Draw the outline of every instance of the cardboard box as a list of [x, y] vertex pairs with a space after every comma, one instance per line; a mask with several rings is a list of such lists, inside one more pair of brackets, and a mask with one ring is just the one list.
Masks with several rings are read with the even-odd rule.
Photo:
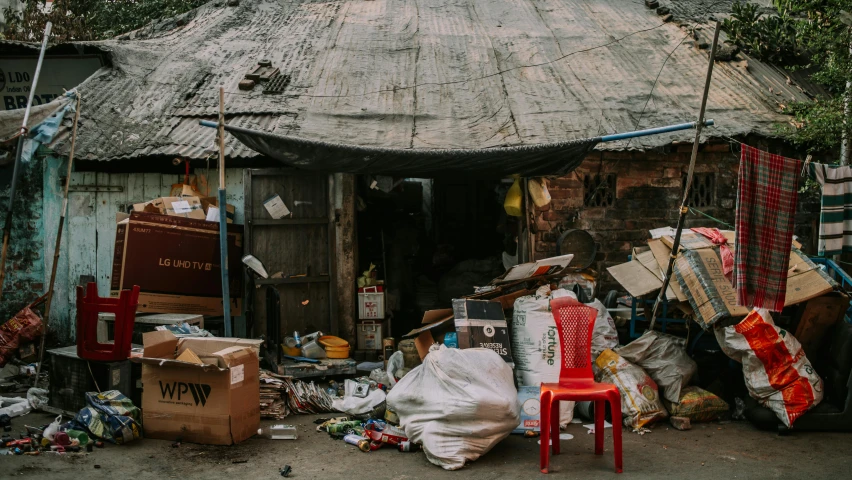
[[425, 312], [422, 323], [425, 326], [412, 330], [402, 338], [410, 338], [414, 337], [415, 346], [422, 361], [429, 352], [429, 348], [435, 343], [442, 344], [445, 334], [451, 332], [455, 332], [455, 327], [453, 313], [453, 309], [438, 309]]
[[[201, 197], [200, 201], [203, 211], [205, 215], [205, 220], [210, 206], [218, 208], [219, 205], [218, 198], [214, 197]], [[230, 204], [226, 204], [226, 213], [227, 223], [231, 224], [234, 222], [235, 214], [235, 206]]]
[[634, 259], [628, 262], [607, 268], [607, 270], [614, 279], [634, 297], [641, 297], [660, 290], [662, 286], [662, 281], [634, 257]]
[[[708, 327], [725, 317], [738, 317], [747, 315], [751, 309], [737, 304], [737, 294], [731, 283], [724, 275], [717, 247], [682, 250], [675, 264], [675, 276], [695, 312], [698, 323]], [[793, 249], [791, 253], [785, 301], [785, 306], [797, 304], [825, 294], [833, 290], [837, 283], [798, 250]]]
[[474, 348], [488, 348], [493, 350], [514, 367], [510, 346], [510, 337], [501, 302], [496, 300], [453, 299], [454, 309], [438, 309], [425, 312], [422, 322], [423, 326], [413, 330], [403, 336], [403, 338], [414, 338], [415, 346], [421, 359], [425, 358], [434, 343], [443, 344], [445, 335], [451, 332], [457, 333], [459, 349]]
[[142, 364], [142, 406], [145, 437], [174, 441], [179, 436], [183, 441], [204, 444], [228, 445], [242, 441], [256, 434], [260, 424], [259, 369], [258, 355], [252, 347], [237, 344], [226, 347], [206, 355], [199, 354], [214, 345], [221, 346], [241, 339], [216, 339], [216, 343], [201, 343], [202, 338], [185, 338], [180, 341], [185, 351], [193, 350], [206, 363], [200, 364], [176, 360], [179, 341], [170, 331], [153, 331], [143, 335], [144, 350], [142, 357], [133, 357], [130, 361]]
[[497, 284], [520, 280], [545, 275], [556, 274], [565, 270], [568, 266], [573, 258], [573, 254], [547, 258], [534, 262], [517, 265], [511, 268], [504, 274], [491, 282], [491, 284]]
[[455, 328], [458, 335], [459, 348], [485, 348], [493, 350], [509, 364], [514, 367], [510, 344], [510, 336], [502, 305], [498, 302], [482, 300], [462, 299], [453, 299], [453, 311]]
[[511, 433], [522, 433], [526, 431], [541, 431], [540, 410], [540, 386], [520, 386], [518, 389], [518, 398], [520, 406], [520, 425]]
[[160, 197], [149, 202], [134, 204], [133, 208], [135, 212], [158, 213], [158, 214], [204, 220], [206, 215], [199, 197]]
[[[117, 225], [111, 285], [111, 296], [117, 297], [120, 290], [131, 288], [134, 284], [140, 287], [138, 312], [169, 313], [186, 313], [216, 316], [223, 314], [222, 301], [219, 238], [219, 227], [217, 223], [165, 215], [133, 212], [127, 222]], [[241, 262], [243, 237], [241, 225], [228, 225], [228, 266], [230, 274], [231, 315], [240, 315], [242, 305], [243, 278]]]

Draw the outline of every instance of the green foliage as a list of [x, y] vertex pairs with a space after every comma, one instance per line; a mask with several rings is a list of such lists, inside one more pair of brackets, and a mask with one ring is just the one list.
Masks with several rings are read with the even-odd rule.
[[53, 24], [52, 42], [70, 41], [95, 40], [108, 38], [140, 28], [152, 21], [181, 14], [207, 2], [209, 0], [54, 0], [52, 9], [46, 13], [46, 0], [19, 0], [26, 5], [20, 14], [8, 7], [4, 12], [7, 26], [1, 37], [14, 40], [33, 41], [40, 40], [45, 24], [49, 19]]
[[845, 129], [852, 134], [852, 130], [844, 124], [844, 99], [847, 81], [852, 80], [852, 56], [850, 52], [851, 33], [850, 27], [842, 22], [843, 12], [852, 12], [852, 0], [774, 0], [775, 12], [771, 14], [764, 14], [753, 4], [737, 2], [732, 6], [732, 17], [723, 21], [723, 28], [728, 35], [728, 42], [735, 44], [749, 54], [761, 60], [778, 64], [793, 69], [805, 69], [811, 76], [812, 80], [824, 86], [829, 93], [829, 98], [820, 98], [812, 102], [790, 104], [785, 107], [785, 112], [793, 115], [792, 128], [782, 129], [786, 137], [794, 143], [811, 151], [829, 151], [838, 147]]

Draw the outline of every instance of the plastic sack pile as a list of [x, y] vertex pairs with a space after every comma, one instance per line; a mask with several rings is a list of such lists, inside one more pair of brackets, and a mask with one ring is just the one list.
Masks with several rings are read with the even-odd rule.
[[627, 361], [612, 350], [608, 349], [602, 352], [596, 360], [597, 371], [595, 375], [595, 380], [602, 383], [608, 383], [616, 385], [621, 395], [621, 406], [624, 425], [633, 429], [638, 430], [654, 422], [668, 417], [668, 413], [662, 404], [659, 394], [657, 385], [651, 377], [640, 368]]
[[22, 342], [31, 341], [43, 333], [41, 317], [28, 306], [19, 312], [0, 327], [0, 367], [5, 366], [8, 361], [13, 358], [19, 346]]
[[695, 361], [690, 358], [686, 352], [686, 339], [648, 330], [640, 337], [629, 344], [614, 350], [627, 361], [644, 369], [662, 391], [665, 399], [672, 403], [676, 404], [680, 402], [682, 388], [686, 386], [696, 372], [698, 367]]
[[785, 426], [791, 427], [795, 420], [811, 408], [817, 405], [823, 398], [823, 383], [806, 357], [800, 343], [788, 332], [775, 325], [767, 309], [755, 309], [739, 324], [714, 331], [719, 343], [725, 353], [733, 359], [742, 363], [745, 382], [750, 395], [762, 405], [772, 410]]
[[92, 436], [116, 444], [124, 444], [141, 437], [142, 431], [140, 420], [140, 410], [125, 396], [117, 390], [111, 390], [100, 393], [92, 392], [85, 393], [88, 406], [80, 410], [72, 422], [73, 428], [85, 431]]
[[431, 349], [423, 364], [415, 368], [397, 383], [387, 396], [388, 407], [398, 414], [401, 426], [411, 442], [421, 444], [429, 461], [448, 470], [462, 469], [466, 461], [474, 461], [510, 434], [520, 423], [520, 411], [511, 367], [496, 353], [487, 349], [449, 349], [442, 345]]

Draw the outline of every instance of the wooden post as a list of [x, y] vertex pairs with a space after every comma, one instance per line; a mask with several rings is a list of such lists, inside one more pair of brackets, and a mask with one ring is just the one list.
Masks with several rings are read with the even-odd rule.
[[688, 198], [692, 182], [702, 128], [704, 124], [704, 118], [715, 59], [715, 55], [721, 26], [718, 20], [715, 26], [714, 36], [709, 56], [709, 63], [696, 128], [696, 132], [689, 165], [686, 183], [684, 187], [684, 194], [679, 213], [679, 217], [671, 252], [662, 287], [653, 307], [649, 326], [649, 330], [653, 330], [661, 302], [665, 300], [667, 291], [673, 271], [674, 263], [679, 250], [681, 236], [687, 214], [689, 209]]
[[12, 217], [16, 192], [17, 181], [20, 173], [21, 158], [25, 140], [28, 129], [27, 125], [46, 49], [52, 26], [52, 22], [47, 22], [44, 32], [43, 39], [37, 64], [34, 74], [29, 97], [21, 127], [19, 134], [10, 188], [9, 206], [7, 212], [4, 226], [2, 250], [0, 252], [0, 299], [2, 299], [4, 282], [5, 282], [5, 268], [12, 225]]
[[51, 309], [58, 264], [59, 263], [62, 234], [66, 216], [69, 188], [73, 168], [73, 164], [82, 99], [78, 91], [76, 93], [77, 98], [75, 115], [72, 130], [72, 136], [63, 195], [63, 201], [61, 209], [54, 251], [53, 261], [45, 305], [43, 325], [44, 332], [40, 341], [39, 357], [34, 384], [37, 388], [40, 373], [44, 356], [44, 345], [50, 323], [50, 313]]
[[219, 111], [218, 134], [219, 158], [219, 180], [218, 201], [219, 205], [220, 254], [222, 285], [223, 307], [223, 318], [225, 330], [225, 337], [233, 337], [232, 321], [230, 313], [230, 302], [227, 239], [227, 216], [226, 199], [225, 176], [225, 141], [224, 137], [225, 133], [224, 124], [224, 89], [220, 86], [219, 93]]

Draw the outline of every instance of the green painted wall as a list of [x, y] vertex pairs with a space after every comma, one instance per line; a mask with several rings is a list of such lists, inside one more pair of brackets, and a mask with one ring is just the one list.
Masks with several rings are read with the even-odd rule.
[[[42, 182], [43, 178], [41, 156], [37, 155], [30, 163], [22, 163], [17, 188], [16, 200], [13, 209], [13, 219], [6, 265], [6, 277], [3, 288], [3, 295], [0, 301], [0, 323], [4, 322], [34, 300], [44, 292], [44, 264], [42, 260], [43, 249], [42, 194]], [[2, 231], [8, 206], [13, 165], [9, 165], [0, 171], [0, 212], [4, 215], [0, 219], [0, 231]]]

